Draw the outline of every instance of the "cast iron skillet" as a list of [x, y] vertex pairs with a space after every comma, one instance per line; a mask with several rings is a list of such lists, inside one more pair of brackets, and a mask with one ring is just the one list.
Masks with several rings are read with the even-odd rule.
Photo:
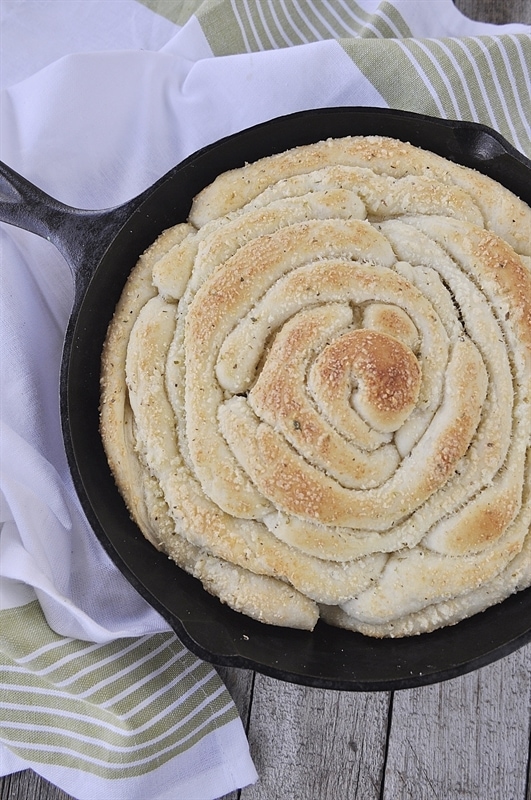
[[75, 277], [75, 300], [65, 339], [60, 390], [62, 423], [66, 451], [78, 495], [95, 534], [123, 574], [164, 617], [191, 651], [213, 664], [250, 668], [280, 679], [309, 686], [358, 691], [407, 688], [442, 681], [473, 670], [511, 653], [531, 640], [531, 589], [514, 595], [501, 604], [455, 626], [408, 639], [376, 640], [319, 623], [313, 633], [265, 626], [229, 609], [204, 591], [199, 582], [188, 576], [148, 543], [130, 519], [110, 473], [98, 432], [100, 354], [106, 330], [127, 276], [140, 254], [166, 228], [187, 218], [193, 196], [221, 172], [293, 146], [351, 134], [382, 134], [404, 140], [490, 175], [531, 205], [531, 163], [495, 132], [478, 124], [442, 120], [400, 111], [364, 108], [317, 109], [271, 120], [214, 143], [186, 159], [138, 197], [117, 208], [104, 211], [85, 211], [62, 205], [3, 165], [0, 187], [0, 219], [50, 239], [65, 256]]

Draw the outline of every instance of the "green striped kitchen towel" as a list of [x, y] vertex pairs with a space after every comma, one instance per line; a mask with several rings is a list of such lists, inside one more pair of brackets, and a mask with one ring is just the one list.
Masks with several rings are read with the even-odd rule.
[[[476, 120], [497, 129], [522, 152], [531, 157], [531, 27], [522, 25], [494, 26], [466, 20], [449, 0], [209, 0], [149, 0], [42, 2], [4, 0], [1, 6], [1, 158], [56, 197], [78, 207], [104, 208], [130, 199], [191, 152], [223, 136], [274, 116], [317, 107], [355, 105], [400, 108], [443, 117]], [[75, 496], [62, 446], [57, 395], [62, 340], [72, 299], [71, 281], [64, 261], [48, 243], [4, 224], [1, 228], [2, 288], [0, 295], [0, 339], [2, 343], [0, 523], [0, 772], [4, 774], [30, 767], [79, 800], [211, 800], [257, 779], [243, 728], [229, 694], [212, 668], [187, 651], [160, 617], [136, 593], [106, 556], [86, 522]]]
[[529, 38], [530, 26], [519, 24], [496, 26], [467, 19], [450, 0], [246, 0], [190, 0], [182, 4], [164, 0], [142, 0], [146, 5], [182, 25], [194, 12], [214, 56], [223, 56], [274, 50], [335, 39], [377, 93], [375, 104], [442, 117], [480, 122], [496, 129], [525, 154], [530, 155], [529, 130], [531, 111], [530, 79], [531, 57]]
[[213, 798], [242, 782], [242, 776], [247, 771], [247, 782], [253, 779], [253, 767], [247, 761], [236, 710], [216, 672], [189, 652], [171, 632], [115, 640], [107, 644], [96, 644], [54, 634], [47, 624], [37, 599], [24, 605], [0, 611], [2, 711], [1, 734], [7, 764], [14, 770], [29, 765], [76, 797], [93, 798], [132, 797]]

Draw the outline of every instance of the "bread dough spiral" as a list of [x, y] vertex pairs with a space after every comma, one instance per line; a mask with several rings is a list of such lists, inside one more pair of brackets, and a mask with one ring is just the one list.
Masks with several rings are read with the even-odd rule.
[[402, 142], [378, 135], [328, 140], [295, 148], [222, 174], [194, 198], [188, 221], [166, 230], [142, 256], [129, 277], [109, 328], [102, 359], [101, 432], [110, 466], [129, 510], [146, 537], [230, 607], [270, 624], [312, 629], [318, 619], [380, 638], [424, 633], [473, 615], [531, 584], [531, 208], [501, 185], [479, 173]]

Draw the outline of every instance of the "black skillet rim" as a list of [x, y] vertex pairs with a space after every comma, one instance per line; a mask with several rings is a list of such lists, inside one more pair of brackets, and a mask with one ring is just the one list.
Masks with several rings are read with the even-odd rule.
[[143, 194], [142, 201], [116, 236], [95, 268], [90, 282], [77, 299], [65, 342], [61, 387], [61, 408], [66, 451], [78, 496], [96, 536], [125, 577], [164, 618], [191, 651], [209, 663], [251, 669], [281, 680], [313, 687], [347, 691], [373, 691], [403, 689], [435, 683], [457, 677], [503, 657], [531, 641], [531, 589], [512, 596], [504, 602], [454, 626], [412, 638], [376, 640], [319, 623], [313, 633], [266, 626], [237, 613], [206, 593], [199, 582], [185, 573], [152, 547], [130, 520], [110, 474], [98, 433], [97, 416], [99, 381], [99, 356], [107, 325], [127, 274], [139, 255], [164, 228], [186, 218], [192, 197], [220, 172], [271, 153], [332, 136], [380, 134], [404, 140], [491, 175], [531, 205], [531, 163], [494, 130], [475, 123], [440, 119], [399, 110], [359, 107], [342, 107], [304, 111], [269, 120], [215, 142], [184, 160]]

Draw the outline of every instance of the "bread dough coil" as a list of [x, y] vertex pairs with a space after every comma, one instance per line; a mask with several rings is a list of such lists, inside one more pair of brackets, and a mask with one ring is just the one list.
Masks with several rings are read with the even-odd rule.
[[111, 468], [131, 514], [147, 538], [230, 607], [268, 624], [313, 629], [318, 619], [374, 637], [411, 636], [461, 621], [531, 584], [531, 209], [497, 182], [429, 152], [389, 138], [360, 136], [329, 140], [289, 150], [221, 175], [195, 197], [188, 220], [164, 232], [139, 260], [127, 282], [108, 331], [102, 359], [101, 433]]

